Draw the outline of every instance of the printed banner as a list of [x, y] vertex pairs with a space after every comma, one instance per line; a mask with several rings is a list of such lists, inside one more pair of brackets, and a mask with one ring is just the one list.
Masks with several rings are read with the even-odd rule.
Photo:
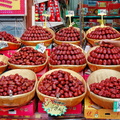
[[6, 15], [17, 15], [15, 16], [20, 15], [24, 15], [22, 16], [26, 15], [26, 0], [0, 0], [0, 15], [3, 15], [1, 16]]

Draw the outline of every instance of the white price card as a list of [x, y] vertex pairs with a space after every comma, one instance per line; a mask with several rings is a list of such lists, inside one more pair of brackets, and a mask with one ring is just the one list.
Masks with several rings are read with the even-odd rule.
[[34, 0], [33, 3], [35, 4], [45, 2], [49, 0]]
[[17, 113], [16, 110], [12, 109], [14, 110], [9, 110], [8, 113], [11, 114], [16, 114]]
[[44, 45], [40, 43], [41, 44], [37, 44], [35, 49], [42, 53], [44, 53], [46, 49], [46, 45], [45, 47]]
[[74, 16], [74, 11], [71, 10], [67, 10], [66, 13], [66, 17], [73, 16]]
[[113, 106], [113, 111], [116, 112], [120, 112], [120, 100], [118, 101], [114, 101]]
[[105, 9], [98, 9], [98, 15], [107, 15], [107, 10]]
[[8, 46], [7, 42], [0, 42], [0, 49], [7, 47], [8, 47]]

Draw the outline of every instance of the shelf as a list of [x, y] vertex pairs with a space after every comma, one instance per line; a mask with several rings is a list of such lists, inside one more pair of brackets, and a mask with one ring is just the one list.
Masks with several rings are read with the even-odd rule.
[[[47, 27], [51, 27], [58, 26], [64, 24], [63, 22], [47, 22]], [[39, 26], [43, 26], [43, 22], [35, 22], [35, 24]]]
[[[100, 19], [102, 17], [100, 16], [83, 16], [84, 18], [95, 19]], [[103, 18], [107, 19], [111, 19], [116, 18], [116, 19], [120, 18], [120, 16], [103, 16]], [[79, 18], [79, 16], [75, 16], [72, 18]]]
[[39, 3], [47, 2], [49, 0], [34, 0], [34, 4]]
[[[88, 29], [92, 27], [84, 27], [84, 29]], [[119, 29], [120, 29], [120, 27], [114, 27], [112, 28]]]

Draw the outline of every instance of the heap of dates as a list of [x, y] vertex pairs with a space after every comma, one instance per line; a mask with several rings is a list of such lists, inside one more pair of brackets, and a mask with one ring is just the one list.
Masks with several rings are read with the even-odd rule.
[[47, 29], [40, 26], [33, 26], [29, 27], [22, 35], [21, 38], [22, 40], [31, 41], [45, 40], [51, 39], [53, 37], [52, 33], [47, 30]]
[[1, 66], [8, 65], [2, 61], [0, 61], [0, 66]]
[[49, 96], [54, 97], [56, 97], [59, 93], [59, 97], [61, 98], [65, 98], [74, 97], [81, 95], [85, 92], [85, 88], [82, 82], [83, 81], [81, 81], [77, 78], [73, 76], [68, 72], [61, 70], [57, 70], [59, 71], [54, 71], [51, 73], [46, 75], [44, 79], [39, 83], [38, 90], [42, 93]]
[[119, 38], [120, 37], [120, 33], [115, 30], [111, 27], [99, 27], [97, 28], [93, 31], [87, 34], [87, 37], [93, 39], [112, 39]]
[[101, 65], [120, 65], [120, 47], [115, 47], [114, 45], [107, 43], [103, 42], [100, 46], [101, 47], [98, 47], [95, 49], [91, 51], [88, 57], [88, 61], [91, 63]]
[[76, 28], [72, 27], [69, 27], [62, 29], [57, 32], [55, 38], [56, 40], [65, 41], [79, 41], [80, 39], [80, 30], [79, 32]]
[[49, 61], [51, 65], [82, 65], [86, 63], [86, 59], [85, 56], [80, 48], [77, 48], [77, 47], [67, 43], [62, 43], [62, 44], [55, 47], [53, 49], [52, 53], [51, 53]]
[[0, 96], [10, 96], [10, 94], [14, 95], [23, 94], [29, 92], [33, 90], [35, 84], [35, 80], [29, 80], [28, 78], [24, 78], [20, 75], [16, 73], [17, 74], [12, 75], [12, 74], [8, 76], [2, 76], [0, 79]]
[[5, 31], [1, 31], [0, 34], [0, 40], [2, 41], [6, 41], [14, 43], [21, 43], [18, 41], [17, 40], [12, 34], [8, 33]]
[[9, 59], [8, 62], [13, 64], [20, 65], [40, 65], [45, 63], [46, 59], [47, 58], [43, 55], [44, 54], [40, 52], [31, 47], [24, 47], [22, 48], [17, 52], [12, 55]]
[[102, 82], [97, 83], [93, 83], [89, 85], [91, 91], [96, 94], [100, 96], [111, 98], [120, 98], [120, 79], [119, 79], [115, 77], [111, 77], [109, 78], [105, 78], [107, 79], [100, 81]]

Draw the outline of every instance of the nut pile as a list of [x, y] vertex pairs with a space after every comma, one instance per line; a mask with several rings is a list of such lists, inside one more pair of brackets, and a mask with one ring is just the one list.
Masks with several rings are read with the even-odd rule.
[[24, 78], [20, 75], [16, 73], [17, 74], [6, 76], [2, 76], [0, 79], [0, 96], [9, 96], [10, 94], [14, 95], [23, 94], [29, 92], [33, 90], [35, 84], [35, 80], [29, 80], [28, 78]]
[[99, 27], [97, 28], [93, 31], [88, 34], [87, 35], [88, 38], [95, 39], [112, 39], [119, 38], [120, 37], [120, 33], [116, 31], [111, 27]]
[[54, 48], [50, 56], [50, 61], [49, 59], [50, 64], [55, 65], [81, 65], [86, 63], [86, 59], [85, 56], [80, 48], [77, 48], [77, 47], [70, 44], [64, 43], [62, 43], [62, 44], [55, 47]]
[[80, 31], [79, 31], [73, 27], [70, 27], [66, 28], [59, 30], [56, 34], [55, 38], [56, 40], [65, 41], [79, 41], [80, 39]]
[[10, 57], [8, 61], [13, 64], [22, 65], [40, 65], [45, 63], [46, 59], [47, 58], [43, 55], [44, 54], [40, 52], [31, 47], [24, 47], [20, 49], [21, 50], [15, 53]]
[[88, 57], [88, 60], [90, 63], [102, 65], [119, 65], [120, 63], [120, 47], [115, 47], [114, 45], [106, 43], [102, 43], [100, 46], [101, 47], [98, 47], [94, 50], [91, 51]]
[[53, 37], [52, 33], [47, 30], [47, 29], [40, 26], [32, 26], [30, 27], [22, 34], [21, 39], [24, 40], [29, 41], [33, 41], [46, 40], [51, 39]]
[[100, 96], [111, 98], [120, 98], [120, 79], [118, 79], [115, 77], [111, 77], [109, 78], [105, 78], [107, 79], [103, 80], [99, 83], [94, 83], [90, 84], [90, 90], [96, 94]]
[[1, 32], [0, 33], [0, 40], [5, 41], [11, 42], [14, 43], [21, 43], [18, 41], [17, 40], [13, 35], [6, 32], [7, 31], [3, 31]]
[[57, 94], [61, 95], [58, 97], [63, 98], [75, 97], [81, 95], [85, 92], [85, 88], [82, 82], [77, 78], [73, 76], [69, 73], [65, 71], [59, 70], [58, 71], [54, 71], [50, 74], [46, 75], [44, 79], [39, 83], [38, 90], [42, 93], [49, 96], [56, 97]]

